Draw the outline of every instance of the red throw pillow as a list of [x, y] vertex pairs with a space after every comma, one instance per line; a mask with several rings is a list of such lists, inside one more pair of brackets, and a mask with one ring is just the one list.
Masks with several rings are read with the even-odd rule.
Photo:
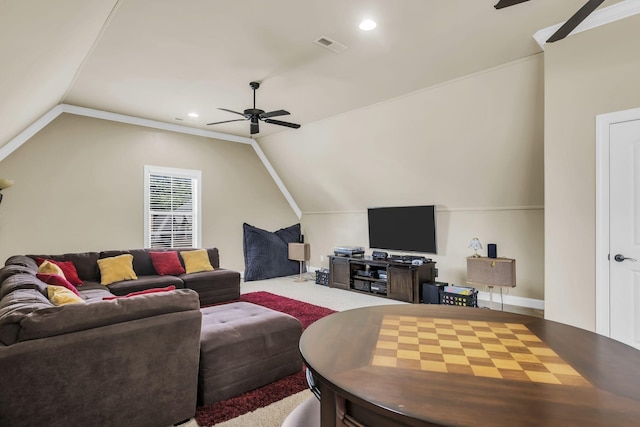
[[80, 296], [79, 292], [77, 291], [76, 287], [67, 280], [61, 276], [57, 274], [49, 274], [39, 273], [35, 275], [37, 278], [47, 284], [56, 286], [60, 286], [68, 289], [78, 296]]
[[179, 275], [185, 273], [185, 269], [180, 262], [177, 251], [167, 251], [163, 252], [150, 252], [151, 260], [155, 270], [160, 275]]
[[75, 266], [72, 261], [54, 261], [54, 260], [36, 257], [36, 262], [39, 267], [45, 260], [50, 262], [60, 267], [67, 281], [75, 286], [79, 286], [84, 285], [82, 281], [79, 277]]
[[133, 292], [123, 296], [103, 297], [103, 300], [111, 300], [115, 299], [128, 298], [134, 296], [154, 293], [158, 293], [171, 291], [176, 289], [177, 288], [173, 285], [163, 288], [154, 288], [141, 291]]

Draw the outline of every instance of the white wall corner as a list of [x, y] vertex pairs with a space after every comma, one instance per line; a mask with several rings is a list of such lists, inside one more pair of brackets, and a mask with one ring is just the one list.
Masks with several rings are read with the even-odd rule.
[[252, 146], [274, 181], [286, 199], [298, 218], [299, 220], [302, 216], [302, 212], [284, 184], [259, 145], [255, 140], [252, 140]]
[[45, 127], [62, 113], [64, 112], [63, 104], [55, 106], [35, 121], [6, 144], [0, 148], [0, 161], [4, 160], [8, 156]]

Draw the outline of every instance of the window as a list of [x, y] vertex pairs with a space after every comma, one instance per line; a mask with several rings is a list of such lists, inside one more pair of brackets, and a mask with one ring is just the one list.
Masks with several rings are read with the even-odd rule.
[[188, 170], [150, 166], [144, 166], [145, 182], [145, 248], [167, 248], [200, 247], [200, 190], [201, 172], [196, 170]]

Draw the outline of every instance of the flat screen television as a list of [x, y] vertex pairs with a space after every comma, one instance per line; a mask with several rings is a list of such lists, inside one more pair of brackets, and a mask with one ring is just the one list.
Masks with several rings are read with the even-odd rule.
[[403, 251], [418, 252], [437, 254], [436, 229], [436, 205], [426, 205], [424, 206], [384, 207], [368, 208], [369, 248]]

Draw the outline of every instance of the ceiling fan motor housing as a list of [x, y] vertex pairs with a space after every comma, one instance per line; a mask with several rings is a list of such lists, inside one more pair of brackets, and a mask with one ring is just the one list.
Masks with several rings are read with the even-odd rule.
[[243, 119], [227, 120], [225, 121], [209, 123], [206, 125], [211, 125], [246, 120], [250, 120], [250, 134], [255, 134], [259, 132], [259, 120], [265, 121], [267, 123], [288, 127], [296, 129], [300, 127], [299, 124], [269, 119], [273, 117], [291, 114], [285, 110], [277, 110], [266, 113], [264, 110], [256, 108], [256, 91], [260, 86], [260, 82], [255, 82], [250, 82], [250, 86], [253, 90], [253, 108], [246, 109], [241, 113], [236, 111], [223, 108], [219, 108], [219, 109], [236, 114], [241, 115], [245, 118]]
[[258, 109], [252, 108], [254, 109], [245, 109], [244, 112], [245, 115], [252, 116], [256, 115], [256, 116], [264, 113], [264, 110]]

